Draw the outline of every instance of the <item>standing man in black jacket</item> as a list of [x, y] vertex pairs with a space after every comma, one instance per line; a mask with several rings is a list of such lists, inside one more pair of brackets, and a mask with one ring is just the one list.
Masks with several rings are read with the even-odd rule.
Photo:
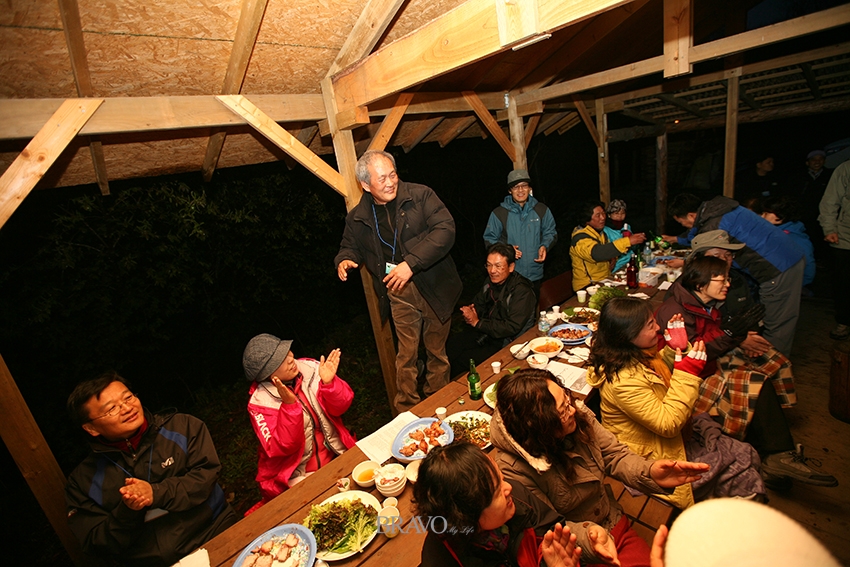
[[486, 265], [488, 280], [473, 299], [473, 303], [460, 308], [468, 327], [448, 339], [447, 351], [451, 365], [452, 377], [467, 369], [470, 357], [480, 363], [494, 354], [532, 326], [535, 320], [537, 301], [532, 282], [515, 270], [516, 262], [514, 247], [505, 243], [497, 243], [489, 246]]
[[455, 238], [455, 226], [453, 218], [443, 203], [429, 187], [402, 181], [398, 178], [394, 157], [385, 151], [366, 151], [356, 164], [356, 176], [365, 192], [359, 203], [348, 213], [340, 249], [334, 261], [340, 279], [346, 282], [349, 270], [364, 265], [372, 275], [376, 293], [380, 301], [382, 318], [386, 318], [391, 312], [398, 339], [396, 366], [397, 393], [393, 402], [396, 412], [406, 411], [419, 402], [417, 390], [417, 362], [420, 337], [427, 351], [425, 395], [431, 395], [449, 382], [449, 364], [445, 348], [449, 332], [452, 312], [462, 290], [462, 284], [450, 254]]
[[69, 397], [67, 405], [69, 416], [91, 436], [91, 453], [69, 476], [66, 488], [69, 526], [87, 553], [111, 556], [122, 564], [134, 566], [167, 566], [172, 565], [236, 522], [236, 517], [217, 481], [221, 466], [208, 430], [202, 420], [172, 411], [156, 415], [146, 411], [123, 377], [112, 371], [78, 385]]

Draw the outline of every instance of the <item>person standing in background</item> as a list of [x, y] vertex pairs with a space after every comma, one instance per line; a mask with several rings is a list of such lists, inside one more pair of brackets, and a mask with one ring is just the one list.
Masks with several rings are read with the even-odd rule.
[[830, 243], [835, 257], [833, 279], [835, 286], [835, 293], [834, 297], [836, 326], [830, 333], [830, 337], [836, 340], [844, 340], [850, 337], [850, 299], [844, 286], [850, 277], [850, 215], [847, 210], [850, 206], [850, 161], [845, 161], [834, 170], [819, 206], [820, 213], [818, 220], [825, 235], [824, 240]]

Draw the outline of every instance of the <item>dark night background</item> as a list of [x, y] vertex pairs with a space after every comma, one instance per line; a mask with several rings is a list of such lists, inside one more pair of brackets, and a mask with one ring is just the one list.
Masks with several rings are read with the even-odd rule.
[[[65, 474], [86, 455], [85, 438], [67, 419], [63, 405], [75, 383], [112, 368], [129, 378], [146, 407], [155, 410], [172, 406], [207, 420], [223, 461], [223, 484], [240, 512], [255, 502], [256, 445], [245, 411], [248, 389], [241, 368], [241, 351], [252, 336], [263, 331], [293, 339], [296, 356], [318, 357], [338, 345], [344, 352], [339, 374], [355, 387], [355, 402], [344, 421], [362, 438], [391, 417], [359, 278], [340, 283], [332, 263], [342, 234], [345, 211], [343, 198], [301, 167], [289, 172], [282, 162], [217, 171], [212, 182], [204, 185], [198, 172], [166, 177], [110, 182], [112, 196], [101, 197], [96, 185], [33, 191], [0, 231], [0, 352]], [[494, 140], [458, 139], [442, 150], [437, 144], [420, 144], [407, 155], [394, 147], [400, 178], [432, 186], [454, 216], [458, 233], [452, 255], [466, 284], [462, 300], [468, 300], [485, 277], [483, 231], [491, 210], [503, 199], [511, 164]], [[582, 124], [563, 135], [535, 136], [527, 152], [534, 195], [550, 207], [558, 223], [559, 241], [546, 262], [547, 279], [569, 268], [568, 242], [578, 202], [599, 197], [596, 149]], [[805, 171], [805, 154], [849, 136], [847, 112], [739, 125], [738, 168], [750, 167], [764, 150], [775, 157], [777, 177], [788, 182]], [[4, 444], [0, 446], [1, 534], [13, 558], [29, 557], [31, 563], [70, 564]], [[722, 193], [724, 130], [718, 129], [669, 135], [668, 183], [670, 196], [688, 190], [706, 198]], [[655, 139], [611, 144], [611, 196], [629, 204], [628, 220], [637, 231], [655, 229]], [[633, 125], [612, 115], [610, 129]], [[836, 4], [813, 2], [806, 12]], [[681, 228], [668, 222], [666, 233], [678, 233]]]

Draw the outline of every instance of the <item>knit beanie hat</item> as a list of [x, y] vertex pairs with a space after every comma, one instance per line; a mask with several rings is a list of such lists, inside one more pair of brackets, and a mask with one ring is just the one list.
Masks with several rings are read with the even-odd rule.
[[283, 340], [271, 334], [260, 334], [250, 340], [243, 353], [243, 367], [248, 381], [262, 381], [270, 377], [273, 372], [278, 368], [290, 351], [292, 340]]
[[721, 498], [701, 502], [683, 512], [673, 523], [665, 546], [664, 563], [666, 567], [751, 567], [760, 566], [783, 567], [800, 566], [839, 567], [839, 563], [833, 558], [823, 545], [798, 523], [773, 508], [748, 500], [729, 498]]
[[606, 210], [607, 215], [611, 216], [610, 215], [617, 212], [622, 211], [626, 212], [627, 208], [626, 204], [623, 200], [615, 199], [611, 201]]

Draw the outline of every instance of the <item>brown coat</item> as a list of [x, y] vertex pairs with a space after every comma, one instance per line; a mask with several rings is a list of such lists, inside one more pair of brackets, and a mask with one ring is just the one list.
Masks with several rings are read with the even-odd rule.
[[614, 477], [627, 485], [646, 493], [671, 493], [672, 491], [659, 486], [649, 477], [651, 462], [633, 453], [612, 434], [603, 428], [592, 413], [581, 402], [577, 402], [578, 411], [583, 412], [591, 425], [591, 436], [594, 442], [590, 444], [578, 443], [574, 450], [567, 453], [575, 465], [576, 480], [569, 481], [564, 470], [552, 466], [546, 459], [530, 456], [507, 432], [497, 411], [491, 422], [491, 441], [497, 449], [492, 455], [506, 479], [517, 481], [565, 517], [572, 533], [577, 534], [578, 544], [582, 549], [582, 563], [603, 563], [601, 559], [593, 554], [587, 529], [593, 522], [610, 531], [622, 517], [623, 511], [603, 482], [605, 475]]

